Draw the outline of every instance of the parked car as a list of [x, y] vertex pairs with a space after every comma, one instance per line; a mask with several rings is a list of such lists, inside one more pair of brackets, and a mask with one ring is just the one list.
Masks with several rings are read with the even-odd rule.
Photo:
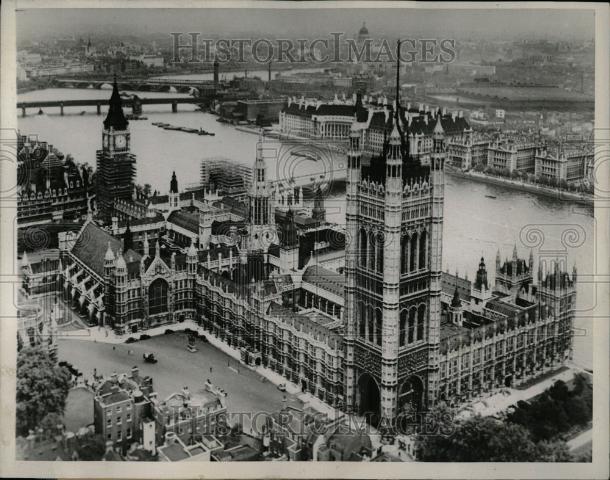
[[284, 383], [277, 385], [278, 390], [282, 391], [280, 392], [285, 392], [286, 390], [286, 384]]
[[61, 367], [63, 367], [67, 369], [70, 373], [72, 375], [76, 377], [82, 376], [82, 373], [77, 369], [70, 363], [65, 361], [61, 361], [57, 364]]
[[153, 353], [148, 353], [148, 352], [143, 354], [143, 358], [146, 363], [150, 363], [154, 364], [158, 362]]
[[187, 349], [190, 353], [194, 353], [198, 351], [197, 348], [196, 348], [192, 345], [187, 345]]

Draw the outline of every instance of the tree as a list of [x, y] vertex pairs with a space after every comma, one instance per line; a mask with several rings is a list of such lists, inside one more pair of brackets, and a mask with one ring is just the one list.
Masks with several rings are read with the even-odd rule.
[[146, 183], [143, 188], [143, 194], [147, 197], [149, 197], [150, 196], [152, 187], [151, 186], [149, 183]]
[[588, 381], [584, 374], [577, 374], [574, 379], [574, 387], [571, 393], [571, 396], [566, 405], [566, 409], [570, 414], [570, 419], [576, 424], [585, 425], [592, 419], [593, 407], [593, 391], [592, 386]]
[[573, 457], [569, 451], [568, 445], [563, 441], [556, 441], [552, 442], [542, 441], [536, 445], [536, 455], [537, 461], [544, 462], [570, 462], [574, 460]]
[[530, 432], [534, 441], [554, 440], [561, 434], [567, 431], [574, 425], [586, 426], [592, 417], [592, 387], [583, 375], [575, 377], [573, 390], [569, 390], [568, 386], [562, 381], [558, 381], [543, 394], [531, 403], [527, 408], [518, 407], [506, 417], [509, 422], [526, 427]]
[[[421, 429], [416, 439], [417, 449], [421, 454], [422, 459], [425, 460], [432, 453], [440, 457], [448, 457], [450, 454], [449, 448], [450, 444], [444, 440], [454, 434], [457, 426], [453, 411], [446, 403], [440, 402], [428, 411], [425, 415], [423, 424], [419, 425]], [[411, 417], [405, 416], [405, 426], [400, 420], [397, 422], [399, 432], [406, 434], [411, 434], [414, 423]]]
[[569, 429], [569, 418], [562, 403], [554, 399], [549, 394], [545, 394], [530, 406], [528, 410], [529, 416], [529, 425], [526, 425], [529, 429], [535, 441], [552, 439], [558, 434]]
[[454, 434], [448, 436], [438, 435], [432, 435], [421, 443], [420, 459], [424, 461], [478, 462], [487, 461], [495, 461], [500, 462], [511, 461], [515, 462], [519, 461], [526, 462], [537, 461], [538, 449], [525, 428], [520, 425], [499, 422], [495, 418], [475, 416], [458, 424]]
[[63, 429], [63, 425], [61, 417], [56, 412], [51, 412], [46, 415], [42, 420], [39, 425], [44, 429], [44, 433], [47, 438], [51, 438], [58, 434]]
[[57, 366], [46, 351], [41, 346], [22, 349], [17, 356], [16, 412], [17, 432], [21, 435], [27, 435], [28, 431], [38, 426], [43, 418], [49, 413], [64, 414], [66, 399], [71, 385], [71, 375], [66, 368]]
[[566, 384], [566, 383], [561, 380], [557, 380], [549, 389], [548, 392], [551, 397], [552, 398], [560, 402], [565, 402], [570, 395], [570, 393]]
[[103, 436], [99, 434], [90, 434], [80, 437], [79, 437], [76, 449], [80, 460], [87, 461], [99, 461], [105, 453], [106, 449], [105, 442]]
[[592, 417], [592, 409], [583, 398], [579, 396], [569, 398], [566, 402], [565, 409], [569, 412], [570, 420], [573, 424], [577, 424], [583, 426], [588, 424]]

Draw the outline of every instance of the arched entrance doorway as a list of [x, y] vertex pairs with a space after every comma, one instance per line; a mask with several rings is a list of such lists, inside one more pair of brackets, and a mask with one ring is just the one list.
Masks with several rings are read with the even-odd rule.
[[405, 380], [401, 385], [399, 389], [398, 400], [398, 411], [421, 412], [423, 405], [423, 395], [424, 387], [423, 382], [419, 376], [413, 375]]
[[357, 401], [359, 415], [365, 416], [368, 422], [375, 426], [379, 423], [380, 417], [380, 391], [376, 381], [369, 373], [363, 373], [360, 377], [358, 383], [358, 403]]

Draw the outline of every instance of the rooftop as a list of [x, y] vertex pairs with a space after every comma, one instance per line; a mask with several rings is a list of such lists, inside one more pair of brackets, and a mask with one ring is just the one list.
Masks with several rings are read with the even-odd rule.
[[345, 276], [334, 271], [325, 268], [319, 265], [313, 265], [308, 267], [303, 274], [302, 280], [316, 287], [334, 294], [343, 298], [345, 282]]
[[[89, 221], [81, 231], [71, 251], [73, 255], [90, 268], [102, 278], [104, 274], [104, 257], [109, 245], [116, 259], [122, 246], [122, 242], [104, 230], [92, 221]], [[123, 255], [128, 266], [139, 264], [141, 257], [137, 252], [130, 250]]]
[[159, 448], [159, 452], [167, 457], [171, 461], [180, 461], [189, 458], [189, 454], [180, 444], [176, 443], [171, 443], [171, 444]]
[[116, 403], [128, 401], [130, 398], [129, 394], [123, 390], [119, 390], [104, 396], [101, 399], [101, 403], [105, 405], [111, 405]]
[[194, 233], [199, 233], [199, 215], [194, 213], [190, 213], [183, 211], [178, 210], [172, 212], [168, 217], [167, 221], [181, 227]]

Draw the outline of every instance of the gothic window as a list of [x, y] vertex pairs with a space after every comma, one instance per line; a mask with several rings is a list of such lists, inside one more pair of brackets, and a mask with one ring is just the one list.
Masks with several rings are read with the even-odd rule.
[[375, 323], [376, 343], [381, 346], [382, 336], [382, 314], [381, 309], [376, 309], [375, 312]]
[[462, 365], [461, 366], [462, 370], [467, 370], [470, 366], [470, 358], [469, 354], [462, 354], [461, 361]]
[[405, 253], [404, 249], [405, 241], [405, 237], [401, 235], [400, 244], [400, 272], [404, 274], [405, 268]]
[[372, 306], [368, 306], [366, 312], [367, 310], [367, 315], [368, 335], [368, 339], [370, 342], [374, 342], [374, 333], [375, 335], [374, 328], [373, 310]]
[[384, 244], [383, 239], [383, 235], [381, 232], [377, 234], [375, 241], [376, 253], [376, 264], [378, 272], [382, 272], [384, 260], [383, 256]]
[[427, 257], [426, 259], [427, 245], [427, 232], [424, 230], [421, 234], [420, 238], [419, 253], [419, 266], [420, 268], [424, 268], [426, 267], [426, 263]]
[[159, 278], [152, 282], [149, 288], [149, 311], [151, 315], [167, 312], [168, 310], [168, 283], [163, 279]]
[[473, 365], [479, 365], [481, 360], [481, 350], [482, 349], [478, 348], [474, 350], [473, 357]]
[[417, 338], [416, 336], [417, 341], [422, 340], [423, 340], [424, 334], [424, 328], [425, 318], [426, 308], [424, 305], [420, 305], [419, 310], [418, 308], [417, 329]]
[[414, 233], [410, 240], [410, 252], [409, 267], [409, 271], [413, 271], [417, 269], [417, 257], [416, 257], [418, 241], [418, 234]]
[[367, 265], [367, 240], [368, 240], [367, 236], [367, 232], [363, 229], [361, 229], [360, 232], [360, 240], [359, 244], [360, 252], [360, 262], [361, 266], [366, 267]]
[[408, 236], [401, 236], [401, 273], [405, 273], [409, 271], [409, 244], [410, 240]]
[[400, 318], [399, 341], [399, 346], [402, 347], [405, 345], [406, 341], [406, 331], [407, 327], [408, 311], [404, 309], [400, 311]]
[[375, 263], [376, 257], [375, 259], [376, 246], [377, 242], [376, 241], [375, 235], [373, 232], [369, 232], [369, 238], [368, 261], [368, 268], [371, 270], [375, 270]]
[[409, 310], [408, 327], [408, 337], [407, 342], [408, 344], [413, 343], [414, 339], [415, 328], [416, 314], [416, 309], [417, 308], [413, 307]]
[[263, 224], [266, 225], [269, 223], [268, 214], [268, 201], [267, 199], [263, 199], [263, 220]]
[[29, 338], [30, 344], [30, 346], [34, 346], [36, 342], [35, 341], [35, 328], [33, 327], [28, 327], [27, 329], [27, 333]]
[[364, 316], [365, 311], [362, 304], [361, 301], [358, 305], [357, 310], [357, 316], [359, 323], [359, 336], [364, 339], [366, 334], [366, 330], [365, 315]]

